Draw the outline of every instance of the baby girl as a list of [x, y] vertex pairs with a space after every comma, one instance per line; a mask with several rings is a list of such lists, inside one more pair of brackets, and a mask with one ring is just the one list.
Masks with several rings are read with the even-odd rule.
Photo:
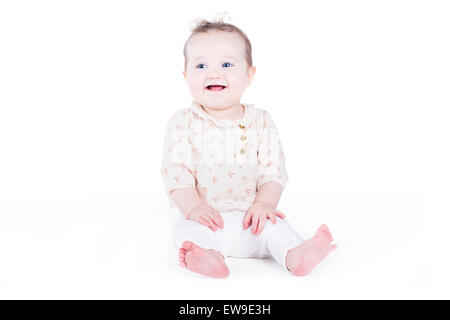
[[230, 274], [225, 261], [226, 257], [255, 258], [272, 257], [287, 271], [296, 276], [305, 276], [338, 246], [330, 243], [334, 240], [326, 225], [322, 225], [311, 239], [304, 241], [291, 226], [277, 207], [282, 192], [288, 180], [283, 149], [274, 123], [267, 111], [239, 102], [245, 90], [251, 83], [256, 71], [252, 63], [252, 51], [250, 42], [245, 34], [234, 25], [220, 21], [211, 23], [202, 19], [193, 30], [184, 47], [185, 69], [183, 73], [194, 99], [189, 108], [182, 108], [174, 113], [167, 125], [162, 161], [161, 172], [171, 207], [176, 206], [183, 216], [175, 223], [174, 233], [180, 265], [194, 272], [216, 278], [224, 278]]

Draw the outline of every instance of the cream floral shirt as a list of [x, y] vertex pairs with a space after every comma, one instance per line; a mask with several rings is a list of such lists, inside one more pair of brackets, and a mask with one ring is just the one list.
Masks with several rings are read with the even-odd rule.
[[249, 104], [243, 104], [245, 110], [243, 118], [234, 120], [228, 119], [217, 119], [206, 113], [200, 104], [193, 101], [190, 108], [182, 108], [174, 113], [167, 124], [161, 168], [161, 173], [171, 208], [175, 206], [169, 195], [171, 191], [184, 188], [196, 188], [201, 199], [220, 212], [235, 210], [247, 211], [252, 204], [259, 189], [263, 184], [270, 181], [277, 182], [284, 188], [288, 180], [285, 164], [285, 158], [276, 126], [266, 110], [256, 108]]

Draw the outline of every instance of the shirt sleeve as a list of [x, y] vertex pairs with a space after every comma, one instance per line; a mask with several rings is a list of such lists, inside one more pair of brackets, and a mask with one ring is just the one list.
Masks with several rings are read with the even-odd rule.
[[170, 207], [176, 207], [169, 195], [171, 191], [191, 187], [195, 188], [196, 184], [196, 180], [194, 175], [193, 160], [193, 146], [190, 138], [189, 117], [189, 111], [185, 108], [177, 111], [170, 119], [166, 128], [160, 172], [164, 183], [166, 194], [168, 198]]
[[263, 121], [261, 133], [258, 142], [258, 150], [257, 154], [259, 171], [259, 175], [257, 181], [257, 190], [259, 190], [262, 185], [267, 182], [278, 182], [284, 190], [288, 180], [288, 176], [285, 163], [285, 157], [282, 144], [279, 138], [278, 131], [272, 119], [266, 110], [263, 113]]

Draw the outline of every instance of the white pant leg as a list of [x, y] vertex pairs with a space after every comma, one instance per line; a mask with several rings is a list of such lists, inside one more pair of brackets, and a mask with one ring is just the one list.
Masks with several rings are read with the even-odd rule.
[[228, 239], [230, 239], [228, 256], [239, 258], [261, 258], [272, 257], [287, 271], [285, 260], [287, 252], [291, 249], [305, 242], [295, 230], [294, 230], [286, 219], [276, 218], [278, 223], [274, 224], [268, 219], [262, 232], [258, 235], [252, 234], [252, 226], [245, 230], [243, 228], [243, 222], [246, 212], [240, 211], [230, 211], [222, 214], [224, 221], [224, 232], [229, 235]]
[[271, 256], [266, 247], [265, 242], [261, 240], [260, 236], [252, 233], [252, 228], [251, 224], [245, 231], [243, 228], [243, 224], [246, 212], [242, 211], [230, 211], [222, 215], [226, 217], [225, 222], [226, 222], [227, 232], [233, 235], [232, 240], [233, 238], [232, 246], [230, 252], [230, 257], [241, 258], [265, 258]]
[[232, 241], [231, 237], [222, 229], [218, 229], [215, 231], [211, 230], [210, 228], [195, 221], [188, 220], [184, 217], [180, 217], [174, 225], [173, 233], [177, 249], [181, 248], [184, 241], [190, 241], [203, 248], [215, 250], [219, 252], [225, 257], [229, 255], [230, 248]]
[[263, 230], [259, 236], [265, 248], [270, 255], [287, 271], [289, 271], [286, 266], [285, 260], [288, 251], [293, 248], [303, 243], [304, 241], [296, 231], [292, 227], [286, 219], [287, 218], [283, 219], [276, 217], [277, 223], [273, 224], [270, 219], [267, 220], [265, 226]]

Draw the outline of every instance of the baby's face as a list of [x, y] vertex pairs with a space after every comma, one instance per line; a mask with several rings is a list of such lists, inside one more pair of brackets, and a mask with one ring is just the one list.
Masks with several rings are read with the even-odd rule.
[[197, 102], [206, 107], [217, 110], [228, 108], [232, 106], [239, 106], [241, 97], [246, 89], [250, 84], [253, 78], [255, 71], [255, 67], [247, 65], [245, 54], [245, 46], [244, 42], [238, 34], [230, 32], [210, 31], [211, 32], [195, 34], [189, 41], [186, 48], [187, 57], [186, 68], [183, 74], [185, 77], [193, 97]]

